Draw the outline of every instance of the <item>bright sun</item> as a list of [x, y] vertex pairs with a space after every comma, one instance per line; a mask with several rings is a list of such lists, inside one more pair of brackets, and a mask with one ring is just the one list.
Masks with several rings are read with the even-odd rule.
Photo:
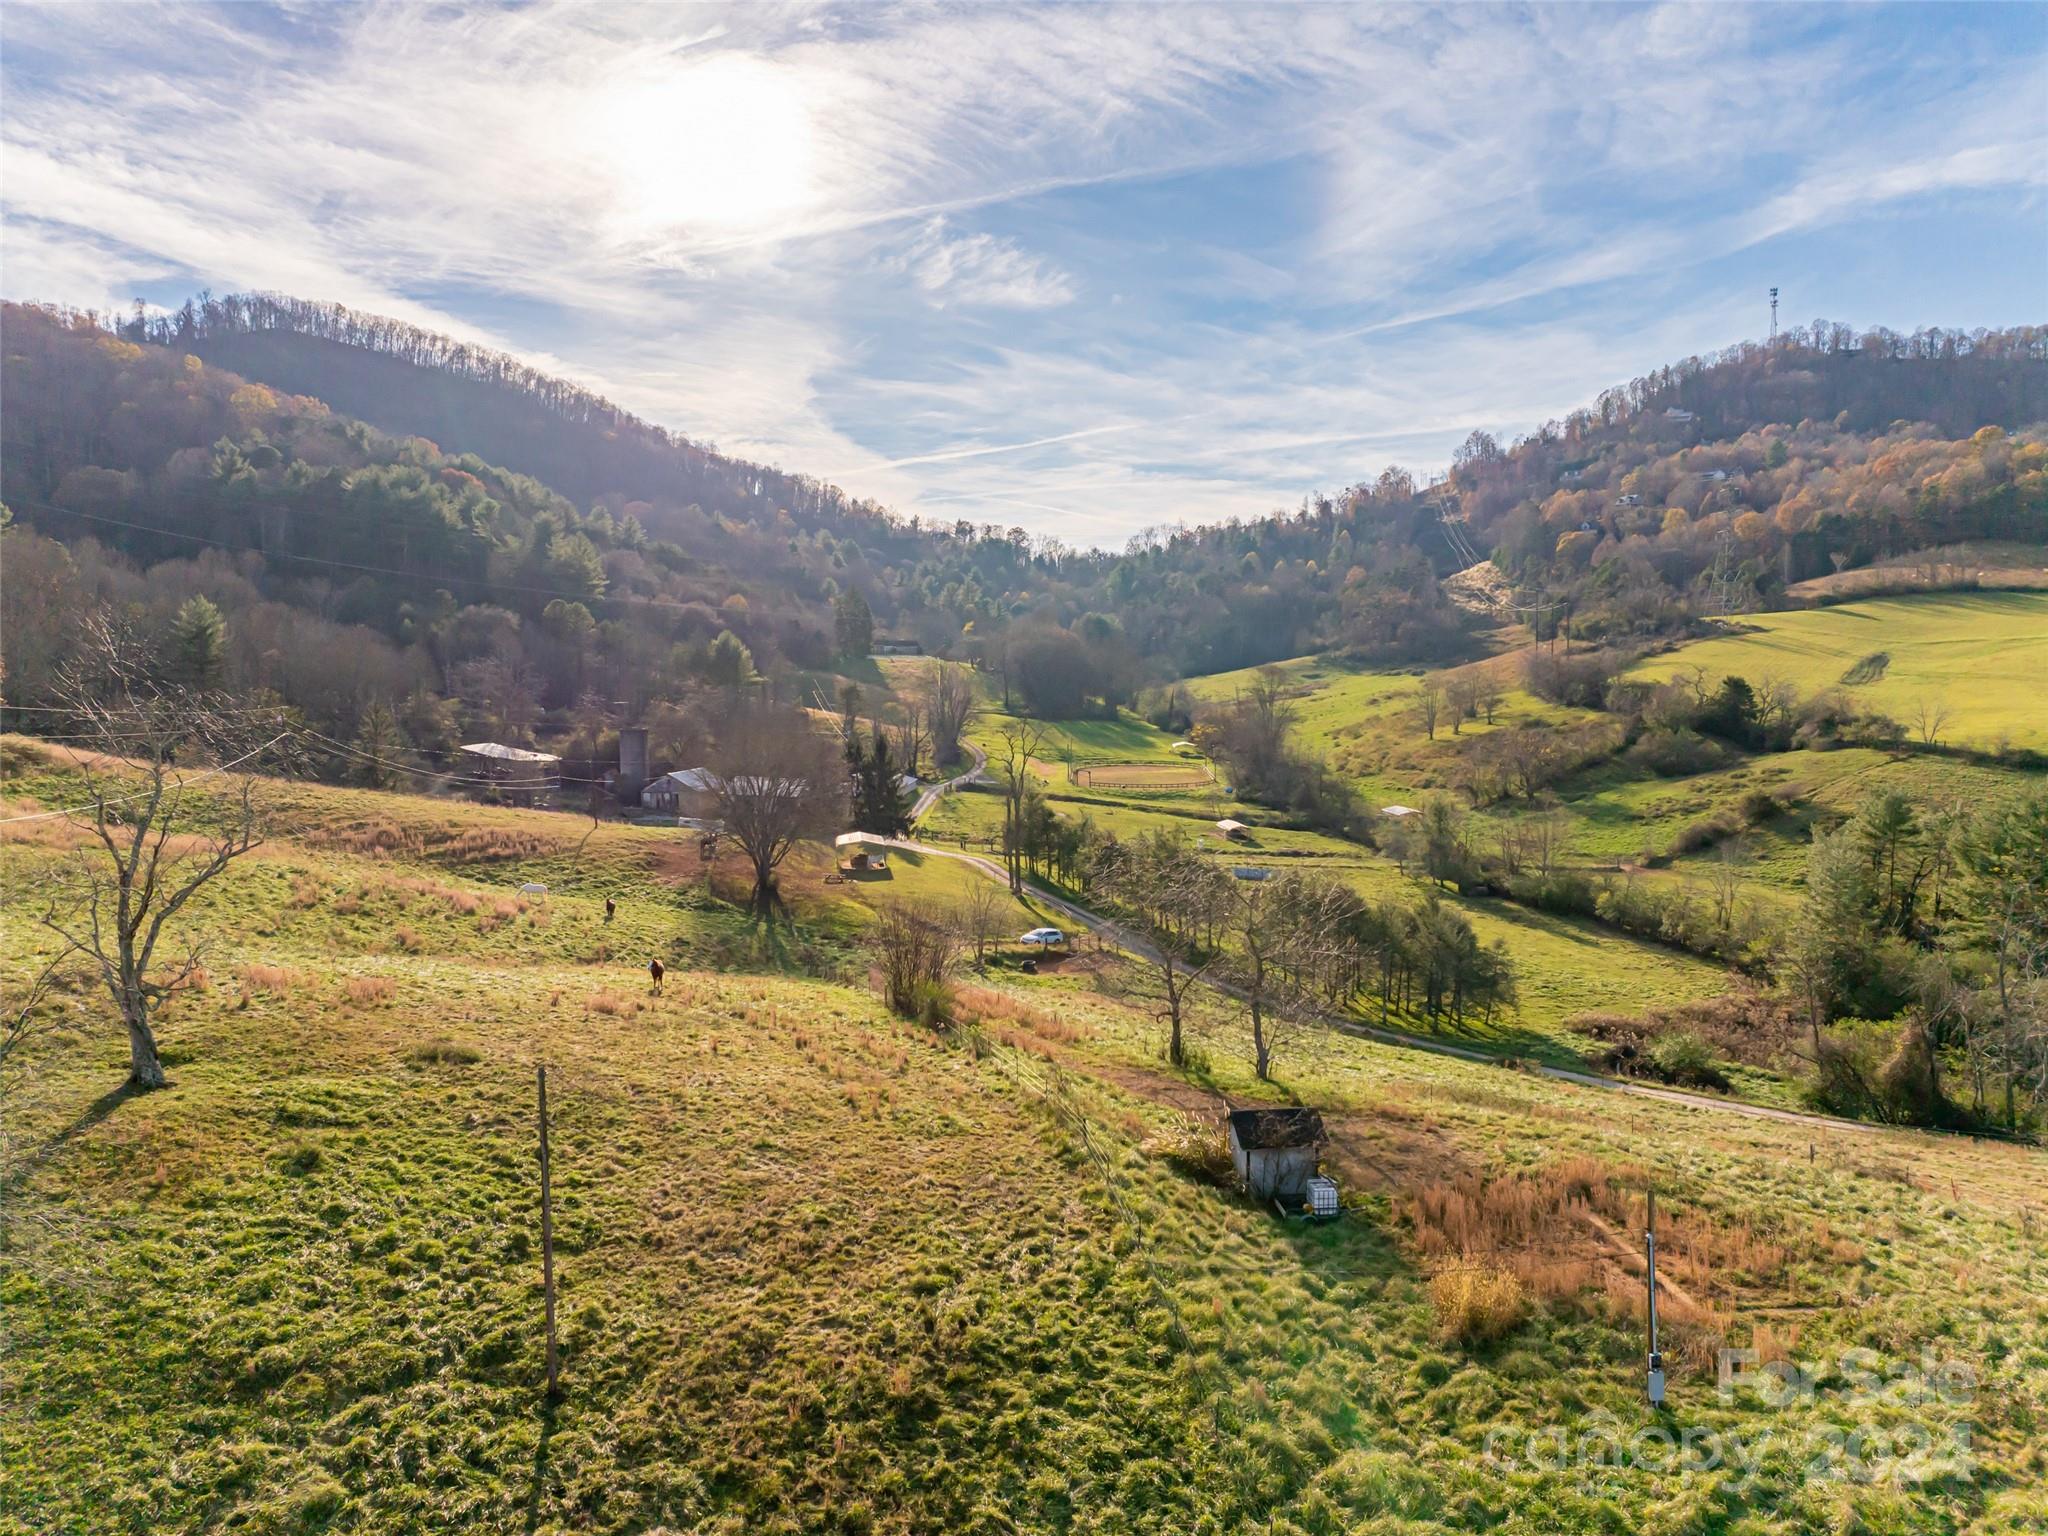
[[627, 86], [597, 109], [598, 151], [618, 180], [616, 203], [625, 221], [638, 230], [728, 230], [757, 226], [803, 206], [812, 196], [814, 177], [811, 109], [792, 72], [757, 58], [725, 54], [658, 80]]

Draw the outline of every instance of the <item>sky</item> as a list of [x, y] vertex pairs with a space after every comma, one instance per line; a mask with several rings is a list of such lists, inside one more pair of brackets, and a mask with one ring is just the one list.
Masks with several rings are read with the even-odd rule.
[[175, 304], [196, 291], [274, 290], [397, 316], [512, 352], [721, 450], [827, 479], [907, 513], [1024, 527], [1078, 546], [1115, 547], [1146, 530], [1264, 514], [1404, 466], [1427, 477], [1475, 427], [1512, 439], [1646, 370], [1766, 333], [1768, 287], [1782, 289], [1784, 323], [1976, 327], [2048, 322], [2048, 6], [1490, 6], [549, 4], [35, 5], [0, 9], [0, 293], [96, 308]]

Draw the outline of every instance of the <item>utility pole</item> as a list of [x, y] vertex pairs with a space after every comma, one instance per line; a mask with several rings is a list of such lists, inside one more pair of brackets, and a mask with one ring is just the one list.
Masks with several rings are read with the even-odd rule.
[[556, 1319], [556, 1300], [551, 1199], [551, 1165], [545, 1064], [537, 1065], [542, 1237], [545, 1310], [547, 1397], [552, 1400], [559, 1395], [559, 1364]]
[[1647, 1199], [1646, 1247], [1649, 1344], [1647, 1383], [1648, 1402], [1653, 1406], [1662, 1406], [1665, 1394], [1665, 1376], [1658, 1338], [1655, 1232], [1655, 1202], [1654, 1189], [1649, 1189]]

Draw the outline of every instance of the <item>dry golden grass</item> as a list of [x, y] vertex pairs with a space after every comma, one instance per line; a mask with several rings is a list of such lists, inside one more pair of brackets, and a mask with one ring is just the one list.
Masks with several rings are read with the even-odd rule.
[[362, 1005], [380, 1004], [389, 1001], [395, 994], [395, 985], [390, 978], [379, 976], [351, 977], [344, 985], [344, 993], [351, 1003]]
[[263, 992], [285, 996], [298, 987], [312, 984], [316, 979], [310, 972], [296, 968], [259, 963], [251, 963], [241, 967], [239, 974], [244, 992]]
[[[1035, 1038], [1041, 1046], [1070, 1044], [1093, 1037], [1094, 1031], [1083, 1023], [1053, 1014], [1016, 995], [974, 985], [966, 985], [955, 988], [955, 1003], [963, 1021], [986, 1026], [1007, 1024], [1015, 1027], [1009, 1032]], [[991, 1032], [1001, 1036], [1004, 1032], [999, 1028]]]
[[465, 864], [543, 857], [573, 849], [576, 839], [533, 828], [498, 825], [477, 825], [468, 819], [452, 816], [439, 822], [423, 819], [402, 823], [389, 819], [314, 830], [303, 839], [310, 845], [369, 857], [422, 859]]
[[1148, 1155], [1163, 1159], [1185, 1172], [1220, 1183], [1228, 1179], [1234, 1170], [1226, 1138], [1219, 1122], [1215, 1118], [1196, 1115], [1182, 1115], [1175, 1121], [1145, 1140], [1143, 1149]]
[[1429, 1292], [1439, 1338], [1472, 1346], [1493, 1342], [1518, 1328], [1529, 1313], [1528, 1297], [1521, 1280], [1509, 1269], [1489, 1264], [1457, 1265], [1440, 1271], [1431, 1278]]

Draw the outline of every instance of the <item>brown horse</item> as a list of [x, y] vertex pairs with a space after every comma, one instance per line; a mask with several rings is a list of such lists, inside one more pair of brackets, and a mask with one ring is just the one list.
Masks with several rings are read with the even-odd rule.
[[652, 993], [659, 996], [662, 992], [665, 968], [661, 960], [657, 958], [651, 961], [648, 969], [652, 980]]

